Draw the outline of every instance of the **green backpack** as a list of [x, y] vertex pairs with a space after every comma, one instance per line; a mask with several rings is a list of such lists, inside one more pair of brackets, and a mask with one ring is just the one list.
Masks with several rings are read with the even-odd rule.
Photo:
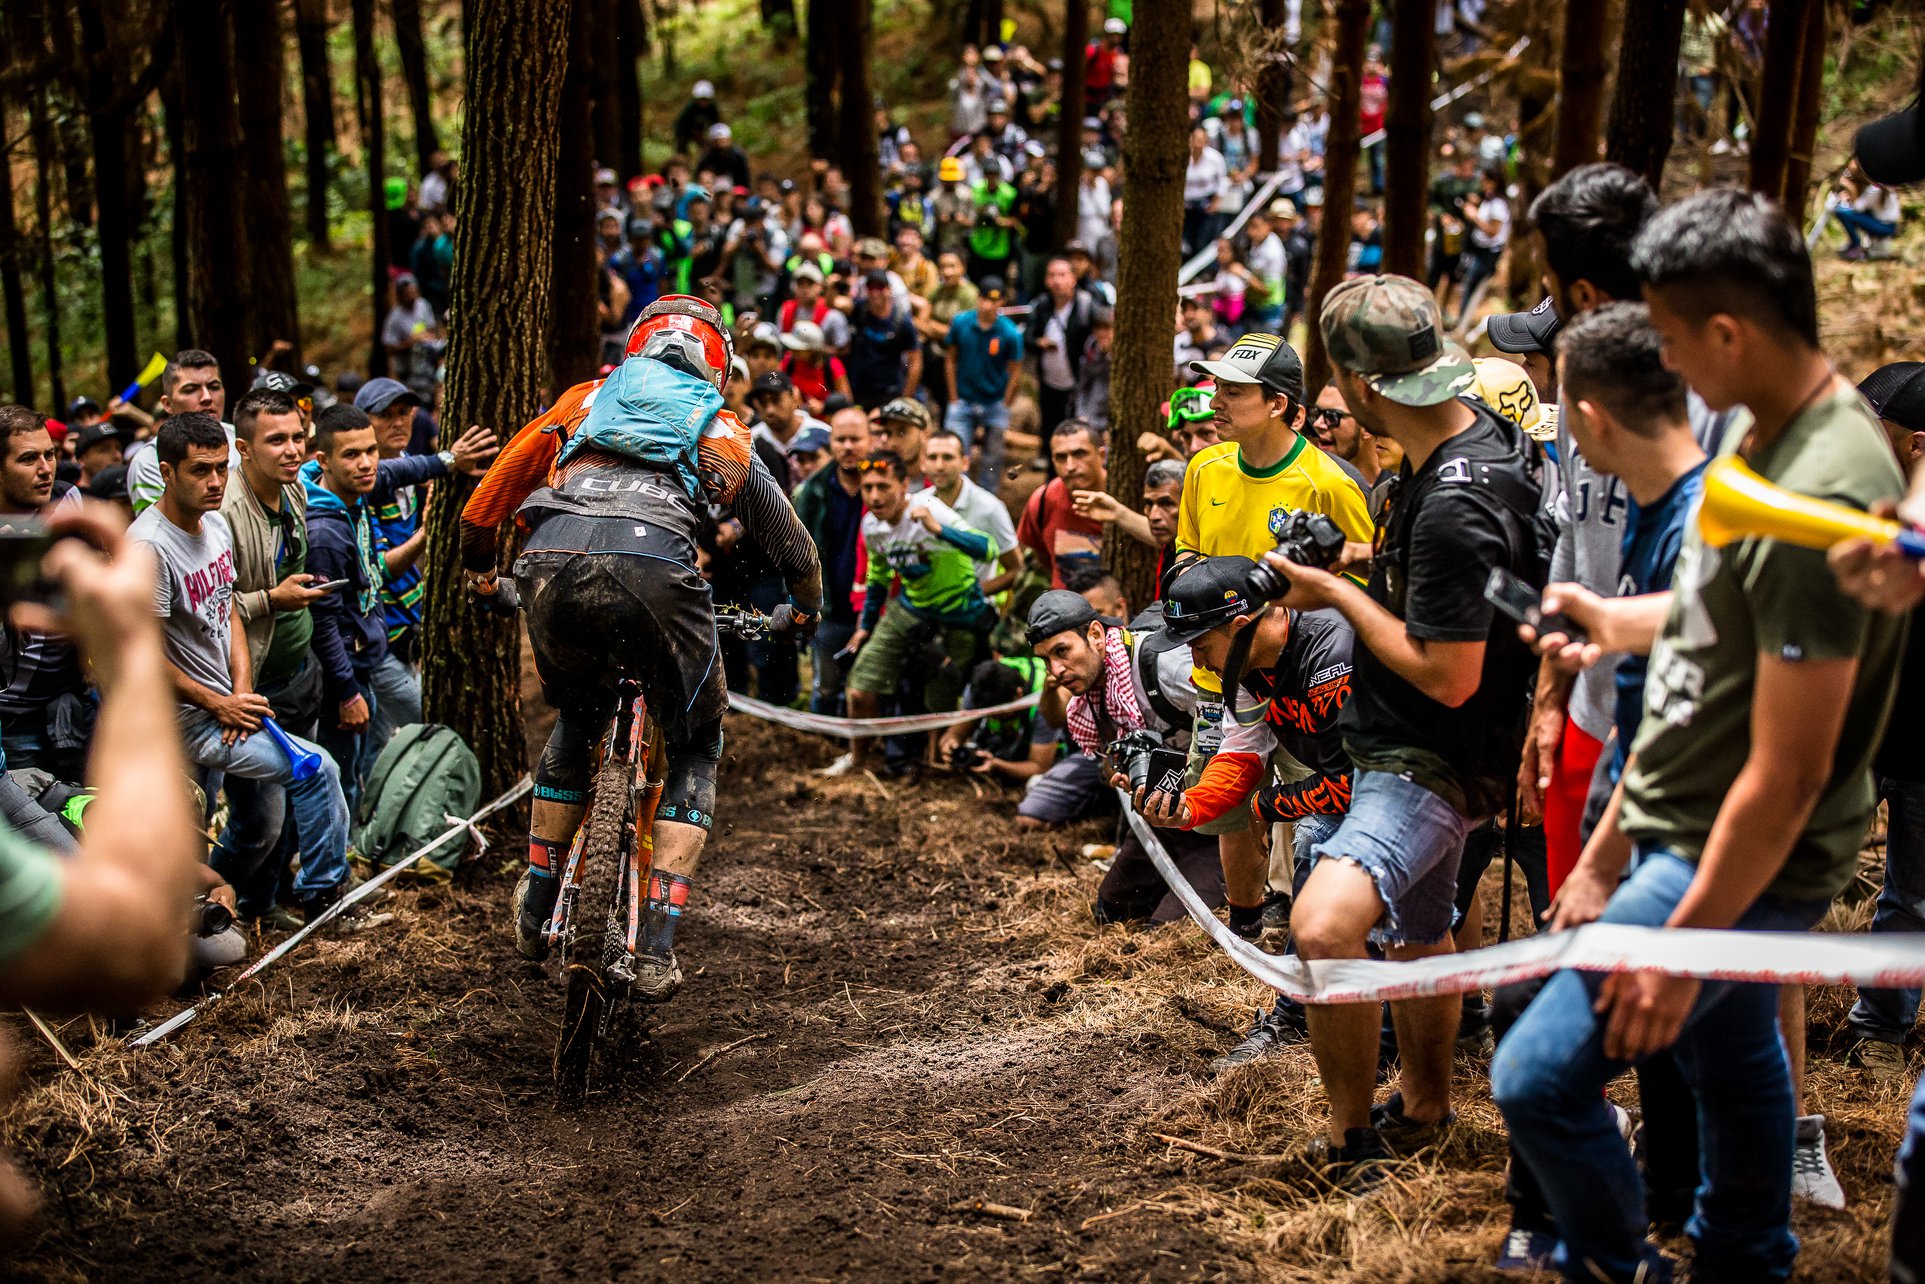
[[[480, 802], [481, 783], [478, 759], [455, 730], [443, 724], [415, 724], [400, 728], [379, 756], [364, 785], [358, 806], [355, 845], [360, 854], [378, 867], [391, 866], [449, 829], [449, 817], [465, 818], [473, 814]], [[472, 838], [465, 830], [430, 853], [416, 869], [432, 877], [448, 875], [458, 866]]]

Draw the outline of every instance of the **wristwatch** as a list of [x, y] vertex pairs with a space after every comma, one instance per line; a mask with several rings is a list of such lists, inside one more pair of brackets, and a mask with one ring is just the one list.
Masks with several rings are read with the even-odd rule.
[[456, 457], [452, 451], [444, 449], [437, 452], [437, 457], [449, 471], [454, 471]]

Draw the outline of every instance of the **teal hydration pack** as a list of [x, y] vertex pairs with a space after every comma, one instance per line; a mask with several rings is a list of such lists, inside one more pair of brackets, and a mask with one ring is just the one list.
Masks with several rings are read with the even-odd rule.
[[592, 447], [673, 472], [692, 499], [703, 499], [697, 459], [698, 441], [725, 403], [718, 389], [708, 382], [654, 359], [632, 358], [617, 366], [595, 393], [587, 416], [559, 451], [558, 462], [565, 463], [583, 448]]

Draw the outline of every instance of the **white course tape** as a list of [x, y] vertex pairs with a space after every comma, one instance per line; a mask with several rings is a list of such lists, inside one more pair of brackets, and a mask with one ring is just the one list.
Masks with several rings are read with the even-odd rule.
[[1009, 703], [974, 710], [869, 719], [850, 719], [797, 711], [730, 692], [727, 700], [732, 710], [798, 730], [839, 738], [881, 737], [942, 729], [966, 722], [1027, 710], [1040, 702], [1040, 692]]
[[353, 889], [238, 975], [224, 990], [215, 991], [158, 1025], [141, 1029], [127, 1039], [129, 1046], [144, 1047], [159, 1041], [198, 1017], [206, 1009], [297, 947], [303, 940], [355, 904], [463, 832], [475, 838], [485, 850], [486, 843], [477, 826], [480, 821], [513, 804], [532, 789], [532, 776], [524, 776], [514, 787], [467, 818], [448, 816], [449, 829]]
[[1149, 825], [1118, 791], [1128, 822], [1162, 877], [1200, 927], [1245, 971], [1281, 993], [1306, 1003], [1372, 1002], [1481, 989], [1547, 975], [1570, 968], [1592, 971], [1651, 970], [1699, 979], [1812, 985], [1913, 986], [1925, 985], [1925, 934], [1774, 933], [1651, 928], [1595, 923], [1571, 931], [1537, 935], [1471, 951], [1404, 962], [1361, 960], [1304, 961], [1292, 955], [1270, 955], [1234, 935], [1207, 907], [1175, 865]]

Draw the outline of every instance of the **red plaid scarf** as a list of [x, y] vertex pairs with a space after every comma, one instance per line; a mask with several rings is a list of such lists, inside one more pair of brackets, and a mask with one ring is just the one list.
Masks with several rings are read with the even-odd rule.
[[1106, 712], [1116, 734], [1143, 728], [1145, 721], [1138, 704], [1132, 672], [1134, 660], [1123, 628], [1106, 629], [1102, 656], [1103, 666], [1101, 686], [1090, 693], [1073, 698], [1067, 708], [1068, 729], [1078, 746], [1091, 753], [1099, 753], [1106, 747], [1098, 707]]

